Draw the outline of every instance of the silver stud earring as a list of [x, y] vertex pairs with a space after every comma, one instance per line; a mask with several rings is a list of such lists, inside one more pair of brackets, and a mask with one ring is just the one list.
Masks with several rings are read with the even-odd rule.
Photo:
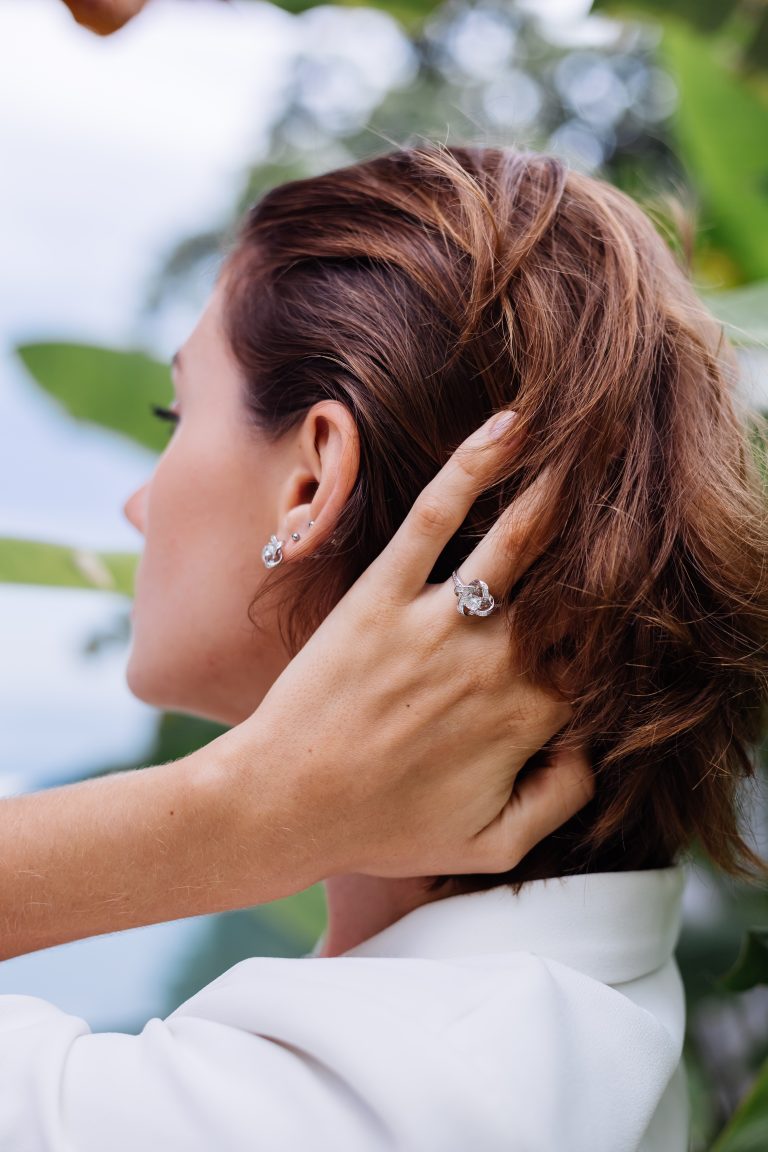
[[273, 534], [270, 538], [269, 542], [262, 550], [262, 559], [264, 564], [268, 569], [273, 568], [280, 564], [283, 560], [282, 548], [285, 541], [279, 539]]
[[291, 537], [292, 541], [297, 542], [301, 539], [300, 535], [299, 533], [294, 531], [295, 532], [291, 532]]
[[315, 522], [314, 520], [309, 520], [307, 526], [309, 528], [313, 527]]

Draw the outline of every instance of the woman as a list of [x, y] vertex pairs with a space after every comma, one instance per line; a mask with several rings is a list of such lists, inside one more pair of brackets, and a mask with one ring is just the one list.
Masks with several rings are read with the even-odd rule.
[[[316, 674], [314, 693], [322, 694], [324, 666], [308, 638], [395, 532], [412, 500], [457, 443], [485, 416], [515, 406], [478, 501], [449, 527], [427, 499], [420, 522], [445, 547], [420, 549], [406, 530], [383, 583], [366, 574], [353, 591], [371, 599], [359, 657], [350, 650], [350, 683], [370, 671], [369, 646], [410, 605], [410, 636], [426, 657], [438, 658], [448, 641], [425, 613], [453, 590], [479, 645], [485, 626], [506, 623], [525, 641], [507, 652], [514, 674], [562, 703], [517, 755], [521, 764], [572, 715], [555, 772], [529, 764], [519, 786], [585, 778], [577, 747], [587, 746], [595, 773], [594, 799], [541, 821], [536, 845], [504, 873], [477, 862], [448, 874], [440, 845], [423, 839], [420, 873], [344, 846], [357, 839], [327, 765], [340, 759], [315, 743], [312, 702], [270, 732], [278, 750], [304, 747], [301, 808], [266, 799], [278, 855], [297, 857], [265, 899], [325, 875], [329, 929], [312, 959], [245, 961], [137, 1037], [99, 1035], [37, 1000], [4, 1005], [8, 1066], [0, 1131], [7, 1147], [157, 1148], [684, 1149], [687, 1139], [681, 1053], [684, 1003], [674, 959], [681, 881], [677, 858], [694, 838], [722, 868], [741, 873], [759, 864], [740, 835], [735, 814], [737, 783], [751, 772], [749, 749], [761, 733], [766, 681], [766, 545], [761, 494], [744, 421], [736, 413], [718, 334], [651, 225], [626, 197], [547, 158], [485, 148], [415, 148], [273, 190], [247, 215], [213, 297], [177, 361], [177, 403], [159, 414], [180, 423], [149, 484], [130, 497], [125, 513], [147, 538], [137, 582], [129, 686], [142, 700], [236, 724], [275, 692], [289, 663]], [[416, 731], [425, 757], [452, 738], [449, 708], [444, 724]], [[314, 863], [313, 799], [325, 813], [319, 843], [343, 845]], [[508, 695], [499, 660], [500, 699], [514, 700], [513, 731], [527, 730], [525, 701]], [[353, 717], [353, 693], [340, 700], [337, 742]], [[472, 545], [504, 507], [511, 510], [471, 557]], [[382, 810], [382, 843], [397, 835], [391, 808]], [[404, 575], [409, 546], [419, 551], [419, 570]], [[460, 696], [465, 669], [453, 665], [453, 700]], [[409, 842], [423, 837], [421, 815], [407, 827]], [[424, 707], [416, 681], [406, 709]], [[472, 803], [465, 786], [452, 806]]]

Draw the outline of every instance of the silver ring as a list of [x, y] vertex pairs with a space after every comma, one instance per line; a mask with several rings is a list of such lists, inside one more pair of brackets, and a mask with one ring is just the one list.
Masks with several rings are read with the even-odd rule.
[[493, 612], [496, 605], [493, 595], [489, 592], [488, 585], [480, 579], [474, 579], [468, 584], [464, 584], [459, 577], [458, 571], [453, 571], [452, 576], [454, 587], [454, 591], [458, 599], [457, 610], [461, 615], [488, 616]]

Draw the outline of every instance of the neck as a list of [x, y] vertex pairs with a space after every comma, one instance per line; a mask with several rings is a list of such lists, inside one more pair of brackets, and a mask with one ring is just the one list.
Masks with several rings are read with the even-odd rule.
[[427, 891], [428, 878], [396, 879], [357, 874], [332, 877], [325, 882], [327, 909], [327, 925], [320, 957], [338, 956], [389, 926], [417, 907], [451, 895], [450, 885], [431, 893]]

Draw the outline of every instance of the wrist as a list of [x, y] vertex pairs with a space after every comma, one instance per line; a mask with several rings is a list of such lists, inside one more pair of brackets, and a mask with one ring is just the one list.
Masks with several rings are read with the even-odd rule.
[[294, 748], [289, 756], [277, 751], [279, 744], [267, 721], [255, 714], [185, 758], [184, 769], [197, 811], [203, 815], [205, 830], [215, 843], [217, 856], [223, 843], [227, 845], [228, 881], [238, 889], [238, 906], [265, 902], [294, 894], [324, 879], [334, 870], [328, 845], [332, 838], [324, 834], [322, 815], [302, 784], [302, 764], [297, 762]]

